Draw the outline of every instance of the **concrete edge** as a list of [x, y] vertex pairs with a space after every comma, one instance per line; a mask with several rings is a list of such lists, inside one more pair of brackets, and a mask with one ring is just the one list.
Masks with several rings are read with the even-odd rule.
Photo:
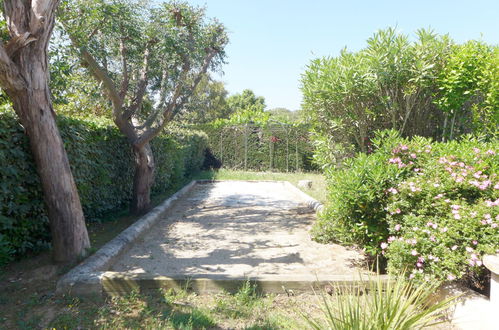
[[297, 195], [301, 197], [305, 202], [309, 208], [313, 209], [317, 214], [321, 213], [324, 209], [324, 205], [320, 202], [310, 196], [288, 181], [280, 181], [285, 183], [288, 187], [290, 189]]
[[[357, 275], [334, 275], [324, 276], [302, 275], [295, 276], [283, 275], [271, 275], [252, 277], [229, 277], [217, 274], [212, 274], [194, 275], [190, 277], [182, 276], [178, 275], [174, 276], [167, 276], [147, 274], [137, 274], [121, 272], [105, 272], [102, 276], [102, 284], [105, 294], [110, 296], [123, 295], [133, 291], [142, 292], [152, 291], [160, 289], [182, 289], [195, 292], [199, 294], [206, 294], [223, 291], [234, 293], [248, 281], [256, 286], [257, 290], [263, 293], [285, 293], [289, 294], [314, 290], [320, 290], [328, 287], [333, 290], [350, 289], [360, 287], [368, 287], [370, 284], [367, 276]], [[387, 283], [391, 279], [383, 274], [380, 278], [383, 284]]]
[[86, 259], [59, 279], [56, 286], [56, 294], [70, 293], [77, 294], [100, 294], [102, 290], [101, 278], [103, 273], [101, 270], [105, 269], [118, 255], [126, 250], [128, 245], [137, 239], [141, 234], [145, 232], [158, 221], [160, 215], [173, 205], [171, 204], [187, 193], [196, 185], [197, 181], [192, 181], [169, 198], [142, 217], [102, 247], [95, 253]]
[[455, 328], [464, 330], [487, 329], [493, 329], [497, 311], [487, 297], [468, 288], [458, 283], [449, 282], [443, 284], [434, 295], [433, 299], [437, 302], [456, 297], [455, 303], [446, 311], [446, 317]]

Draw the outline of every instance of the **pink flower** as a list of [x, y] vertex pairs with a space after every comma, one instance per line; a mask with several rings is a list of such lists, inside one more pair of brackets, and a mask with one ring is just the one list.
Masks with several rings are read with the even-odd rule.
[[419, 262], [417, 264], [416, 262], [416, 266], [419, 268], [422, 268], [423, 266], [423, 264]]
[[388, 242], [389, 243], [390, 243], [396, 240], [397, 238], [394, 236], [390, 236], [390, 238], [389, 236], [387, 240]]
[[411, 273], [409, 276], [409, 279], [413, 279], [415, 276], [415, 275]]
[[461, 217], [460, 214], [456, 214], [458, 213], [454, 214], [454, 219], [458, 220], [462, 218]]
[[398, 192], [398, 190], [392, 187], [388, 189], [387, 192], [394, 194], [397, 194]]
[[454, 251], [459, 247], [456, 245], [455, 245], [451, 247], [451, 250]]
[[487, 150], [486, 154], [491, 155], [495, 155], [496, 154], [494, 150], [490, 149], [488, 150]]
[[494, 185], [494, 189], [497, 190], [499, 189], [499, 183], [498, 183]]
[[451, 274], [450, 273], [447, 277], [448, 280], [451, 281], [457, 278], [453, 275]]
[[398, 168], [403, 168], [407, 166], [407, 165], [403, 163], [399, 163], [398, 166]]
[[453, 204], [452, 206], [451, 204], [451, 209], [454, 210], [458, 210], [462, 207], [459, 205], [457, 205]]
[[383, 250], [387, 248], [388, 246], [389, 245], [385, 242], [382, 242], [380, 246], [381, 246], [381, 250], [382, 248]]
[[400, 145], [400, 149], [403, 151], [404, 151], [408, 150], [408, 146], [406, 145]]
[[477, 179], [479, 179], [481, 177], [482, 171], [479, 171], [475, 173], [474, 172], [473, 177], [475, 177]]
[[413, 256], [417, 256], [418, 254], [419, 253], [415, 250], [412, 250], [411, 253]]
[[401, 159], [398, 157], [394, 158], [389, 159], [389, 163], [394, 163], [392, 164], [399, 163], [401, 162]]
[[400, 231], [401, 227], [401, 225], [400, 224], [396, 224], [394, 228], [396, 232], [397, 231]]
[[430, 238], [430, 242], [431, 241], [435, 242], [436, 240], [435, 236], [430, 236], [429, 240]]
[[441, 185], [438, 183], [434, 183], [433, 185], [434, 187], [438, 187]]
[[475, 147], [474, 146], [473, 150], [475, 153], [479, 153], [480, 151], [480, 149], [479, 149]]
[[435, 199], [439, 199], [443, 197], [444, 195], [440, 193], [440, 194], [437, 195], [433, 198]]
[[414, 153], [411, 153], [410, 157], [414, 159], [418, 158], [416, 157], [418, 156]]
[[470, 253], [474, 251], [473, 248], [469, 247], [464, 248], [466, 249], [466, 251]]
[[472, 242], [473, 245], [477, 245], [478, 243], [478, 241], [474, 240]]
[[458, 177], [458, 179], [457, 177], [455, 181], [458, 183], [460, 183], [464, 181], [464, 178], [462, 177]]
[[440, 230], [443, 234], [444, 233], [448, 231], [448, 229], [449, 228], [445, 227]]
[[492, 228], [497, 228], [498, 226], [498, 224], [496, 223], [494, 223], [492, 224], [491, 225]]

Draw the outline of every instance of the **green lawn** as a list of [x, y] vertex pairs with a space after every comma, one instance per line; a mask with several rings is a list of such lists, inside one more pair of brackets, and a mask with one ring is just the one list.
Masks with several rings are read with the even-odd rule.
[[195, 176], [195, 179], [233, 180], [265, 180], [288, 181], [296, 186], [300, 180], [312, 180], [312, 187], [309, 189], [301, 189], [306, 193], [320, 202], [325, 203], [326, 197], [326, 185], [324, 176], [322, 174], [297, 172], [297, 173], [262, 172], [243, 171], [221, 169], [217, 171], [208, 171], [202, 172]]

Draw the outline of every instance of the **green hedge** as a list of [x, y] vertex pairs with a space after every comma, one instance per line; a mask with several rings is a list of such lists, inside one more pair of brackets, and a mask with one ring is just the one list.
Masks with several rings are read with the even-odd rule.
[[[126, 207], [130, 201], [133, 175], [133, 161], [131, 149], [126, 140], [109, 121], [96, 119], [92, 121], [59, 116], [58, 123], [78, 189], [87, 222], [96, 221], [106, 213]], [[0, 117], [0, 200], [0, 264], [31, 251], [35, 251], [48, 246], [50, 239], [47, 216], [44, 207], [42, 192], [29, 147], [28, 140], [14, 115], [10, 113], [2, 113]], [[160, 194], [192, 172], [199, 170], [203, 162], [204, 149], [208, 146], [206, 135], [201, 132], [171, 127], [165, 134], [153, 140], [152, 145], [156, 163], [156, 178], [152, 191], [153, 195]]]
[[312, 163], [313, 147], [309, 138], [309, 126], [305, 124], [287, 124], [273, 123], [261, 124], [252, 123], [236, 125], [218, 125], [208, 124], [197, 127], [208, 135], [210, 149], [213, 154], [222, 164], [223, 168], [263, 171], [278, 171], [282, 172], [299, 171], [313, 171], [319, 169]]

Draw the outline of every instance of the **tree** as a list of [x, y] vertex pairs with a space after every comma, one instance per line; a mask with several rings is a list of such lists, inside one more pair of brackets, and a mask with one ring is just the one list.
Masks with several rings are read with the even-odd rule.
[[210, 75], [204, 75], [194, 92], [189, 101], [179, 115], [179, 119], [194, 124], [202, 124], [211, 122], [218, 119], [228, 118], [232, 112], [227, 103], [227, 97], [228, 93], [223, 82], [211, 80]]
[[232, 95], [227, 99], [227, 103], [232, 110], [230, 110], [234, 113], [243, 110], [250, 110], [263, 111], [266, 106], [264, 97], [261, 96], [257, 97], [252, 90], [248, 89], [244, 89], [242, 93]]
[[83, 214], [78, 194], [61, 137], [57, 127], [50, 96], [48, 68], [47, 48], [54, 24], [54, 16], [58, 4], [58, 0], [46, 0], [24, 1], [4, 0], [4, 16], [7, 23], [8, 40], [0, 45], [0, 85], [12, 102], [14, 109], [27, 133], [41, 182], [50, 222], [54, 260], [60, 262], [69, 262], [84, 254], [90, 245]]
[[131, 144], [135, 158], [135, 171], [131, 209], [132, 213], [138, 214], [147, 211], [150, 206], [150, 192], [154, 177], [154, 159], [150, 143], [183, 108], [206, 72], [210, 69], [214, 70], [223, 62], [225, 45], [228, 41], [224, 26], [215, 20], [209, 21], [205, 19], [204, 9], [191, 6], [184, 2], [175, 2], [165, 3], [155, 8], [144, 7], [143, 3], [116, 1], [109, 3], [103, 0], [83, 0], [65, 3], [61, 18], [72, 43], [78, 51], [81, 60], [93, 77], [100, 82], [105, 93], [112, 104], [112, 113], [113, 121]]

